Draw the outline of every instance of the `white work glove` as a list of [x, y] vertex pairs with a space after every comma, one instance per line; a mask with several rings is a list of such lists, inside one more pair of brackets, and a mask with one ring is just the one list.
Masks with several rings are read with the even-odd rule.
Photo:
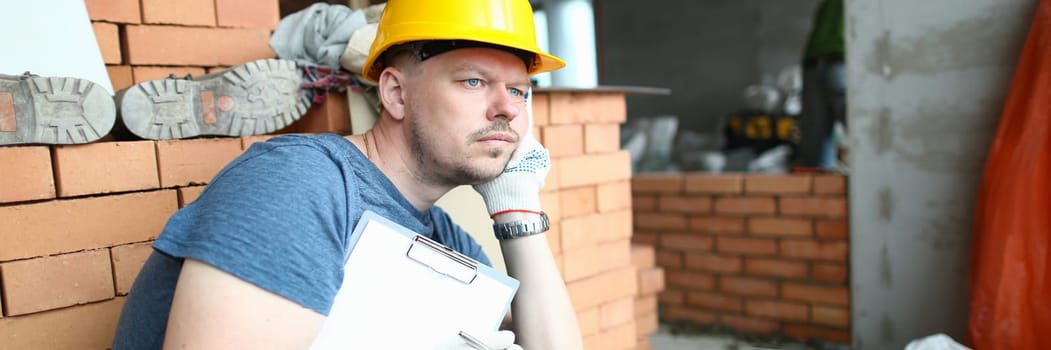
[[472, 338], [477, 342], [473, 343], [461, 334], [462, 343], [448, 350], [524, 350], [521, 346], [514, 344], [515, 339], [515, 335], [512, 331], [506, 330], [501, 330], [497, 331], [474, 331], [468, 332], [466, 331], [460, 332]]
[[525, 135], [521, 137], [518, 147], [512, 155], [504, 171], [494, 179], [487, 182], [473, 186], [475, 190], [481, 194], [491, 217], [509, 211], [526, 211], [539, 213], [541, 210], [539, 192], [550, 169], [551, 163], [549, 153], [536, 139], [533, 134], [532, 93], [531, 88], [526, 94], [525, 102], [528, 121], [528, 128]]

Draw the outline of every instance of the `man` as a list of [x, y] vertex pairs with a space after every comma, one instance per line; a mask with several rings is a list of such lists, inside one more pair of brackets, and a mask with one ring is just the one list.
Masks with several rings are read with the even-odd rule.
[[[529, 349], [578, 349], [582, 347], [577, 320], [539, 223], [542, 215], [538, 192], [550, 163], [546, 150], [532, 137], [528, 110], [529, 74], [560, 69], [565, 63], [537, 49], [530, 6], [526, 0], [465, 0], [452, 3], [442, 0], [395, 0], [388, 2], [362, 75], [376, 82], [384, 111], [376, 126], [364, 135], [345, 138], [333, 135], [279, 137], [253, 147], [224, 168], [195, 202], [173, 215], [129, 294], [118, 329], [113, 349], [185, 348], [190, 349], [233, 349], [308, 348], [319, 331], [339, 289], [348, 236], [365, 210], [371, 210], [485, 263], [489, 262], [476, 242], [432, 204], [457, 185], [472, 184], [480, 192], [495, 223], [509, 273], [522, 283], [511, 309], [519, 343]], [[503, 344], [488, 343], [490, 348], [514, 348], [506, 332], [483, 338], [503, 338]], [[521, 227], [519, 234], [508, 234], [501, 225]]]

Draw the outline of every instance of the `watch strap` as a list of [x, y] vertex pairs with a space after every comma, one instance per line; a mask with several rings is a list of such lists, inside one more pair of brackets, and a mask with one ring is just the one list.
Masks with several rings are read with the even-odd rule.
[[539, 217], [533, 219], [516, 221], [497, 224], [493, 226], [495, 235], [497, 239], [502, 240], [519, 238], [547, 232], [550, 228], [550, 222], [546, 213], [541, 212]]

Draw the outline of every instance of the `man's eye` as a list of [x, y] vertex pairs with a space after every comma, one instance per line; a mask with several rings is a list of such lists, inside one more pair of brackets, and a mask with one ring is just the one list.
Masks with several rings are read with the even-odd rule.
[[482, 81], [479, 79], [466, 79], [465, 81], [464, 79], [464, 84], [469, 87], [478, 87], [482, 85]]
[[508, 88], [509, 93], [513, 96], [516, 97], [524, 97], [525, 93], [521, 90], [516, 88]]

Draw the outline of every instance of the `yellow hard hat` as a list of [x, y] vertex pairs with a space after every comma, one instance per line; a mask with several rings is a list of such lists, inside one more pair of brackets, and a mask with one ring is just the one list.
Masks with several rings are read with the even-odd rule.
[[418, 41], [445, 40], [467, 40], [521, 50], [535, 55], [527, 69], [529, 75], [557, 70], [565, 66], [565, 62], [558, 58], [541, 50], [536, 43], [532, 8], [527, 0], [389, 0], [380, 19], [377, 33], [363, 67], [362, 76], [373, 82], [377, 81], [383, 68], [381, 61], [377, 61], [386, 50], [395, 45]]

